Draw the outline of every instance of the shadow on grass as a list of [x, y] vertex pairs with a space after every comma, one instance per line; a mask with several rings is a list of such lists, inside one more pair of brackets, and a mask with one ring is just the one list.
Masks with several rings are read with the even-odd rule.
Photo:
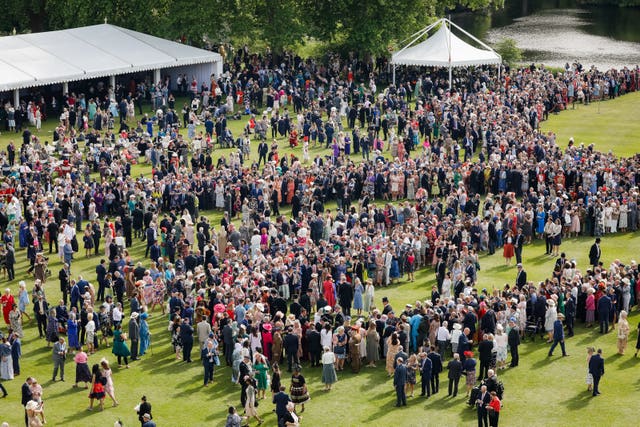
[[632, 356], [619, 364], [617, 368], [623, 370], [627, 369], [637, 367], [639, 362], [640, 362], [640, 359], [636, 358]]
[[570, 410], [575, 411], [584, 409], [588, 404], [589, 406], [590, 401], [593, 397], [591, 391], [585, 390], [579, 393], [575, 396], [569, 398], [561, 402], [562, 406], [567, 408]]

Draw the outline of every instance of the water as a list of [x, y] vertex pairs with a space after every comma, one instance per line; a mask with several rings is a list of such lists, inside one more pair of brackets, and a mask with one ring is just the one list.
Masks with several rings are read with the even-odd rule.
[[561, 67], [567, 62], [579, 61], [586, 66], [594, 65], [601, 69], [607, 69], [612, 67], [633, 66], [640, 64], [640, 8], [621, 8], [613, 6], [593, 7], [581, 7], [571, 0], [506, 0], [505, 8], [486, 15], [466, 13], [454, 15], [452, 19], [468, 31], [491, 44], [506, 38], [512, 38], [523, 51], [523, 61], [528, 62], [543, 63], [550, 66]]

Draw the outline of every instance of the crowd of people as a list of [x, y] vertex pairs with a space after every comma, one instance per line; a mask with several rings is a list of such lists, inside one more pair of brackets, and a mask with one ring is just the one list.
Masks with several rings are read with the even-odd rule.
[[[327, 392], [347, 365], [354, 372], [382, 361], [396, 388], [399, 407], [413, 394], [419, 371], [424, 396], [439, 392], [439, 375], [447, 368], [450, 395], [456, 396], [460, 377], [466, 377], [467, 395], [476, 397], [479, 417], [497, 425], [503, 389], [496, 373], [507, 366], [518, 367], [518, 345], [528, 332], [547, 334], [549, 341], [564, 347], [563, 319], [570, 337], [576, 320], [591, 325], [597, 318], [603, 333], [624, 320], [640, 294], [636, 263], [602, 265], [598, 239], [588, 269], [560, 253], [563, 239], [579, 236], [601, 236], [638, 229], [638, 158], [620, 158], [575, 141], [557, 141], [554, 133], [540, 131], [540, 121], [577, 103], [588, 103], [637, 91], [639, 68], [603, 71], [571, 65], [556, 75], [541, 67], [514, 68], [499, 79], [483, 67], [457, 72], [452, 91], [438, 70], [415, 70], [401, 76], [400, 83], [378, 91], [375, 74], [334, 58], [326, 65], [287, 56], [276, 62], [242, 50], [230, 57], [224, 74], [184, 92], [192, 99], [180, 109], [171, 92], [184, 89], [186, 79], [98, 88], [93, 96], [65, 94], [57, 107], [61, 117], [50, 142], [22, 125], [22, 144], [11, 143], [0, 155], [2, 167], [0, 226], [3, 234], [0, 264], [13, 284], [16, 256], [26, 256], [34, 285], [30, 293], [24, 281], [15, 297], [10, 289], [0, 298], [9, 334], [2, 339], [2, 379], [11, 379], [19, 367], [22, 318], [33, 308], [40, 336], [53, 345], [54, 373], [64, 379], [64, 354], [75, 350], [76, 383], [91, 384], [91, 406], [109, 396], [117, 406], [109, 362], [88, 368], [87, 357], [112, 340], [112, 353], [123, 368], [152, 349], [147, 317], [157, 306], [172, 319], [169, 331], [176, 359], [191, 363], [196, 339], [206, 387], [213, 379], [216, 365], [227, 364], [240, 387], [242, 411], [259, 422], [258, 403], [270, 389], [279, 425], [296, 426], [310, 396], [301, 362], [320, 367]], [[394, 310], [380, 292], [400, 280], [414, 280], [415, 270], [434, 269], [436, 280], [429, 299]], [[480, 255], [501, 249], [507, 265], [516, 257], [514, 283], [490, 291], [478, 278]], [[524, 248], [535, 239], [545, 239], [548, 254], [558, 259], [550, 277], [537, 283], [526, 279]], [[86, 257], [99, 259], [93, 280], [73, 272], [81, 252], [80, 241]], [[152, 92], [155, 112], [138, 118], [129, 110]], [[45, 420], [35, 397], [25, 403], [29, 426]], [[44, 284], [59, 281], [61, 298], [57, 306], [49, 304]], [[153, 171], [147, 176], [131, 176], [131, 164], [147, 161]], [[243, 134], [234, 138], [226, 120], [246, 120]], [[137, 238], [146, 246], [145, 259], [136, 259], [129, 252]], [[220, 224], [211, 224], [204, 212], [216, 209], [224, 212]], [[47, 110], [36, 96], [18, 108]], [[239, 412], [230, 407], [228, 425], [238, 425]], [[63, 268], [52, 273], [49, 257], [58, 257]], [[293, 149], [289, 156], [278, 152], [282, 139]], [[292, 373], [286, 389], [280, 368]], [[629, 335], [628, 323], [621, 340]]]

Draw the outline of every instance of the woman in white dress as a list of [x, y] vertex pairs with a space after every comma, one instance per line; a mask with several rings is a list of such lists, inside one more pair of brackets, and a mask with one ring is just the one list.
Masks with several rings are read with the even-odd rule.
[[365, 292], [363, 298], [363, 309], [364, 313], [369, 313], [374, 302], [375, 293], [375, 289], [373, 283], [371, 279], [367, 279], [366, 282]]
[[112, 371], [110, 367], [109, 363], [104, 357], [100, 362], [102, 375], [107, 381], [106, 385], [104, 386], [105, 392], [113, 401], [113, 407], [115, 407], [119, 404], [115, 397], [115, 390], [113, 381], [112, 376]]
[[619, 228], [621, 232], [626, 232], [626, 230], [628, 226], [628, 206], [626, 203], [622, 203], [619, 208], [619, 213], [618, 228]]
[[508, 337], [505, 333], [502, 325], [498, 324], [496, 328], [496, 335], [494, 338], [495, 345], [497, 350], [496, 359], [497, 369], [505, 369], [506, 365], [507, 353], [507, 347]]

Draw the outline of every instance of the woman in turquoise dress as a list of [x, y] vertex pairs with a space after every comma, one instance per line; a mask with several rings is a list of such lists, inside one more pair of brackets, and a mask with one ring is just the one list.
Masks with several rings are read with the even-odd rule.
[[147, 322], [148, 314], [147, 312], [143, 312], [140, 316], [140, 345], [139, 354], [140, 356], [144, 355], [146, 351], [150, 345], [150, 334], [149, 327]]
[[114, 330], [113, 343], [112, 353], [117, 356], [118, 362], [119, 367], [123, 367], [121, 363], [123, 357], [127, 369], [129, 368], [128, 363], [128, 358], [131, 354], [125, 339], [124, 339], [122, 330], [121, 329], [121, 325], [117, 325]]

